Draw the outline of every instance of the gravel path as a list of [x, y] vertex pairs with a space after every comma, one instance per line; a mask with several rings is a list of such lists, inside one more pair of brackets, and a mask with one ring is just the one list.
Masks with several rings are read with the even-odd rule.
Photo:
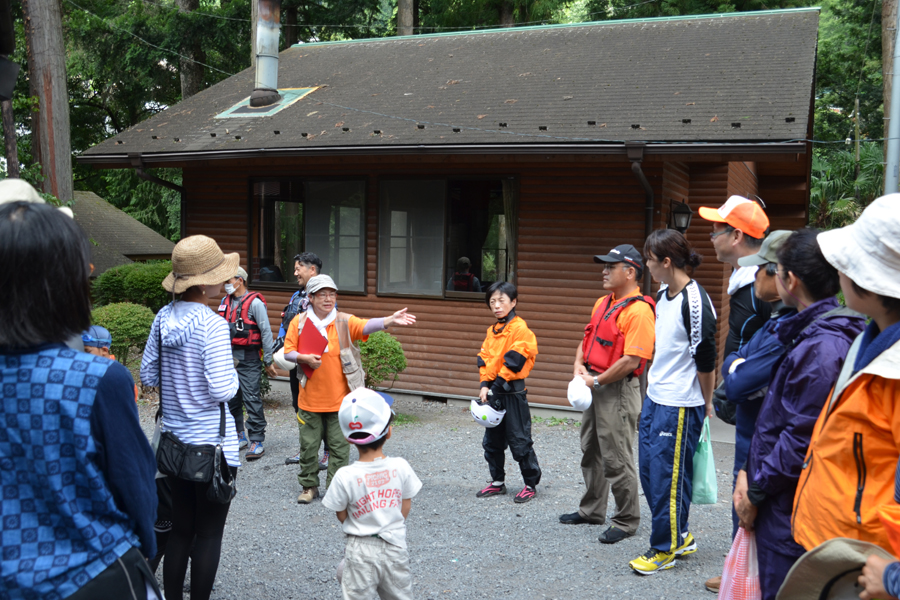
[[[634, 575], [627, 563], [649, 547], [649, 510], [642, 504], [642, 523], [637, 535], [614, 545], [599, 545], [597, 538], [607, 526], [596, 525], [560, 526], [558, 515], [576, 510], [583, 490], [578, 429], [574, 424], [537, 423], [533, 428], [535, 447], [544, 474], [535, 500], [520, 506], [511, 501], [523, 484], [516, 463], [507, 457], [509, 495], [477, 500], [475, 494], [489, 477], [481, 446], [482, 431], [463, 409], [437, 402], [397, 399], [396, 411], [414, 417], [415, 422], [397, 426], [384, 451], [407, 459], [425, 485], [413, 502], [408, 524], [408, 537], [415, 596], [422, 599], [477, 598], [593, 599], [597, 597], [648, 599], [715, 599], [701, 584], [709, 577], [720, 573], [730, 542], [730, 479], [733, 445], [713, 444], [719, 473], [719, 504], [691, 508], [691, 529], [700, 551], [677, 562], [677, 567], [649, 577]], [[339, 599], [341, 594], [334, 571], [343, 554], [344, 539], [334, 513], [325, 509], [319, 500], [307, 506], [296, 504], [298, 466], [284, 466], [284, 458], [298, 451], [296, 419], [289, 405], [271, 403], [266, 406], [268, 425], [265, 456], [255, 462], [244, 462], [238, 476], [239, 492], [228, 515], [213, 600]], [[146, 432], [151, 430], [150, 407], [144, 403], [140, 408]]]

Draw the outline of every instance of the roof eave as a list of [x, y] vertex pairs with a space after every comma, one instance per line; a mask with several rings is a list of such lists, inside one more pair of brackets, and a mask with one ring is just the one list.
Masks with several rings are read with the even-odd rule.
[[[357, 146], [265, 148], [234, 150], [100, 154], [82, 155], [75, 158], [79, 163], [103, 168], [104, 165], [119, 165], [129, 162], [132, 155], [138, 154], [145, 163], [162, 163], [198, 160], [224, 160], [283, 157], [318, 156], [407, 155], [436, 154], [511, 154], [516, 155], [539, 154], [568, 154], [627, 155], [625, 144], [485, 144], [481, 145], [431, 145]], [[645, 155], [802, 154], [807, 153], [807, 143], [803, 141], [776, 141], [752, 143], [703, 143], [691, 142], [657, 143], [650, 142], [645, 144]]]

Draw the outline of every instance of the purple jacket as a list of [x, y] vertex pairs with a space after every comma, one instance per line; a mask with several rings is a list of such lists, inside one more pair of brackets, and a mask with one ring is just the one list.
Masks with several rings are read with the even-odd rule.
[[759, 508], [756, 524], [758, 543], [765, 543], [781, 554], [799, 555], [804, 549], [793, 541], [790, 520], [796, 486], [815, 423], [839, 374], [849, 348], [864, 326], [864, 317], [841, 307], [833, 297], [814, 303], [798, 314], [780, 320], [775, 333], [788, 350], [775, 369], [759, 413], [751, 443], [747, 466], [750, 489], [749, 500]]

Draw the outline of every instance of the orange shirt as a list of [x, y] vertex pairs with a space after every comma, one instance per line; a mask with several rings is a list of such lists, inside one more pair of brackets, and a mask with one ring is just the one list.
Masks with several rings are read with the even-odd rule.
[[[328, 344], [327, 352], [323, 353], [320, 366], [307, 381], [305, 387], [301, 387], [298, 396], [298, 405], [300, 409], [310, 412], [337, 412], [343, 399], [350, 391], [343, 372], [340, 357], [340, 344], [336, 325], [333, 321], [326, 328]], [[285, 339], [284, 350], [285, 354], [296, 351], [299, 334], [298, 327], [300, 314], [290, 322]], [[363, 330], [368, 320], [349, 315], [348, 326], [352, 341], [365, 341], [369, 337], [363, 335]], [[308, 322], [303, 326], [314, 326]]]
[[[617, 325], [625, 338], [624, 354], [638, 357], [649, 360], [653, 358], [655, 339], [655, 322], [654, 311], [647, 302], [631, 302], [618, 316]], [[640, 289], [636, 289], [620, 299], [612, 295], [610, 307], [614, 305], [617, 301], [628, 297], [641, 295]], [[604, 296], [596, 301], [591, 313], [592, 317], [606, 297]]]

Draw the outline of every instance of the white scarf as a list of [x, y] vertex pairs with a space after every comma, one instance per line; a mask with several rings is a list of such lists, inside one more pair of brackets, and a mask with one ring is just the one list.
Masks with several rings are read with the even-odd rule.
[[[328, 325], [335, 321], [337, 313], [337, 310], [335, 306], [324, 319], [320, 320], [313, 309], [307, 310], [307, 321], [312, 323], [326, 340], [328, 339], [326, 329]], [[328, 350], [327, 345], [325, 351], [326, 353]]]
[[759, 266], [753, 266], [751, 267], [740, 267], [736, 270], [733, 271], [729, 279], [729, 284], [727, 294], [732, 295], [738, 290], [749, 284], [754, 283]]

